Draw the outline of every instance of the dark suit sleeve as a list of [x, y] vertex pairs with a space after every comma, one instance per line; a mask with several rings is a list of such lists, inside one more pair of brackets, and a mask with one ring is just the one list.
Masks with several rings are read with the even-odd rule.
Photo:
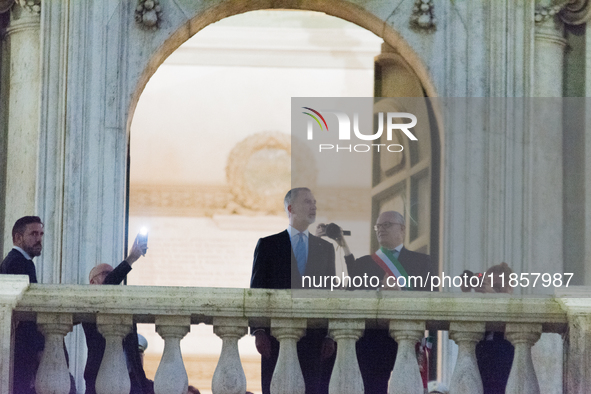
[[119, 264], [112, 272], [107, 275], [103, 284], [110, 285], [118, 285], [124, 280], [126, 276], [132, 269], [132, 268], [125, 260]]
[[267, 274], [269, 271], [267, 253], [265, 253], [265, 247], [263, 238], [258, 240], [254, 253], [252, 272], [250, 286], [250, 288], [264, 288], [268, 287], [269, 282], [267, 279]]

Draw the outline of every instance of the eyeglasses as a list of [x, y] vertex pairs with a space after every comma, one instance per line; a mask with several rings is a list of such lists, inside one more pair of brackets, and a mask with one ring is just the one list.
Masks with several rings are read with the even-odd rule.
[[380, 231], [378, 230], [383, 229], [385, 230], [389, 229], [395, 225], [403, 225], [400, 223], [386, 222], [384, 223], [375, 225], [374, 228], [375, 231]]

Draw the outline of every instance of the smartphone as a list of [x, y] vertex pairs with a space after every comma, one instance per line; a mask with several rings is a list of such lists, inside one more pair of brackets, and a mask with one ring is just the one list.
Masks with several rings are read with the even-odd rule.
[[144, 243], [146, 246], [146, 248], [142, 248], [142, 255], [145, 255], [147, 251], [148, 233], [148, 228], [146, 227], [142, 227], [139, 232], [138, 235], [138, 240], [140, 243]]

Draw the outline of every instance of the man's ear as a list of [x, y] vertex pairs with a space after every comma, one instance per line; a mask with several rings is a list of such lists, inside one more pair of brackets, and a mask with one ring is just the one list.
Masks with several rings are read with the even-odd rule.
[[290, 205], [292, 204], [288, 205], [287, 210], [290, 215], [292, 212], [292, 205]]
[[23, 238], [23, 234], [18, 233], [17, 232], [13, 238], [13, 244], [16, 246], [20, 246], [22, 242]]

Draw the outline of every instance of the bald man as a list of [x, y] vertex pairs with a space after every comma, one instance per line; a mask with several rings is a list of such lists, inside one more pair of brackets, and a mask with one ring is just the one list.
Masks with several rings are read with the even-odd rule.
[[[89, 284], [94, 285], [119, 285], [131, 270], [133, 264], [147, 251], [147, 242], [137, 237], [127, 258], [114, 269], [110, 264], [99, 264], [92, 269], [89, 274]], [[134, 323], [132, 332], [123, 339], [123, 346], [128, 365], [131, 385], [130, 394], [153, 394], [153, 383], [146, 378], [139, 349], [136, 325]], [[96, 380], [103, 356], [106, 342], [104, 338], [99, 332], [95, 323], [83, 323], [88, 349], [87, 363], [84, 373], [86, 384], [86, 394], [96, 394]]]

